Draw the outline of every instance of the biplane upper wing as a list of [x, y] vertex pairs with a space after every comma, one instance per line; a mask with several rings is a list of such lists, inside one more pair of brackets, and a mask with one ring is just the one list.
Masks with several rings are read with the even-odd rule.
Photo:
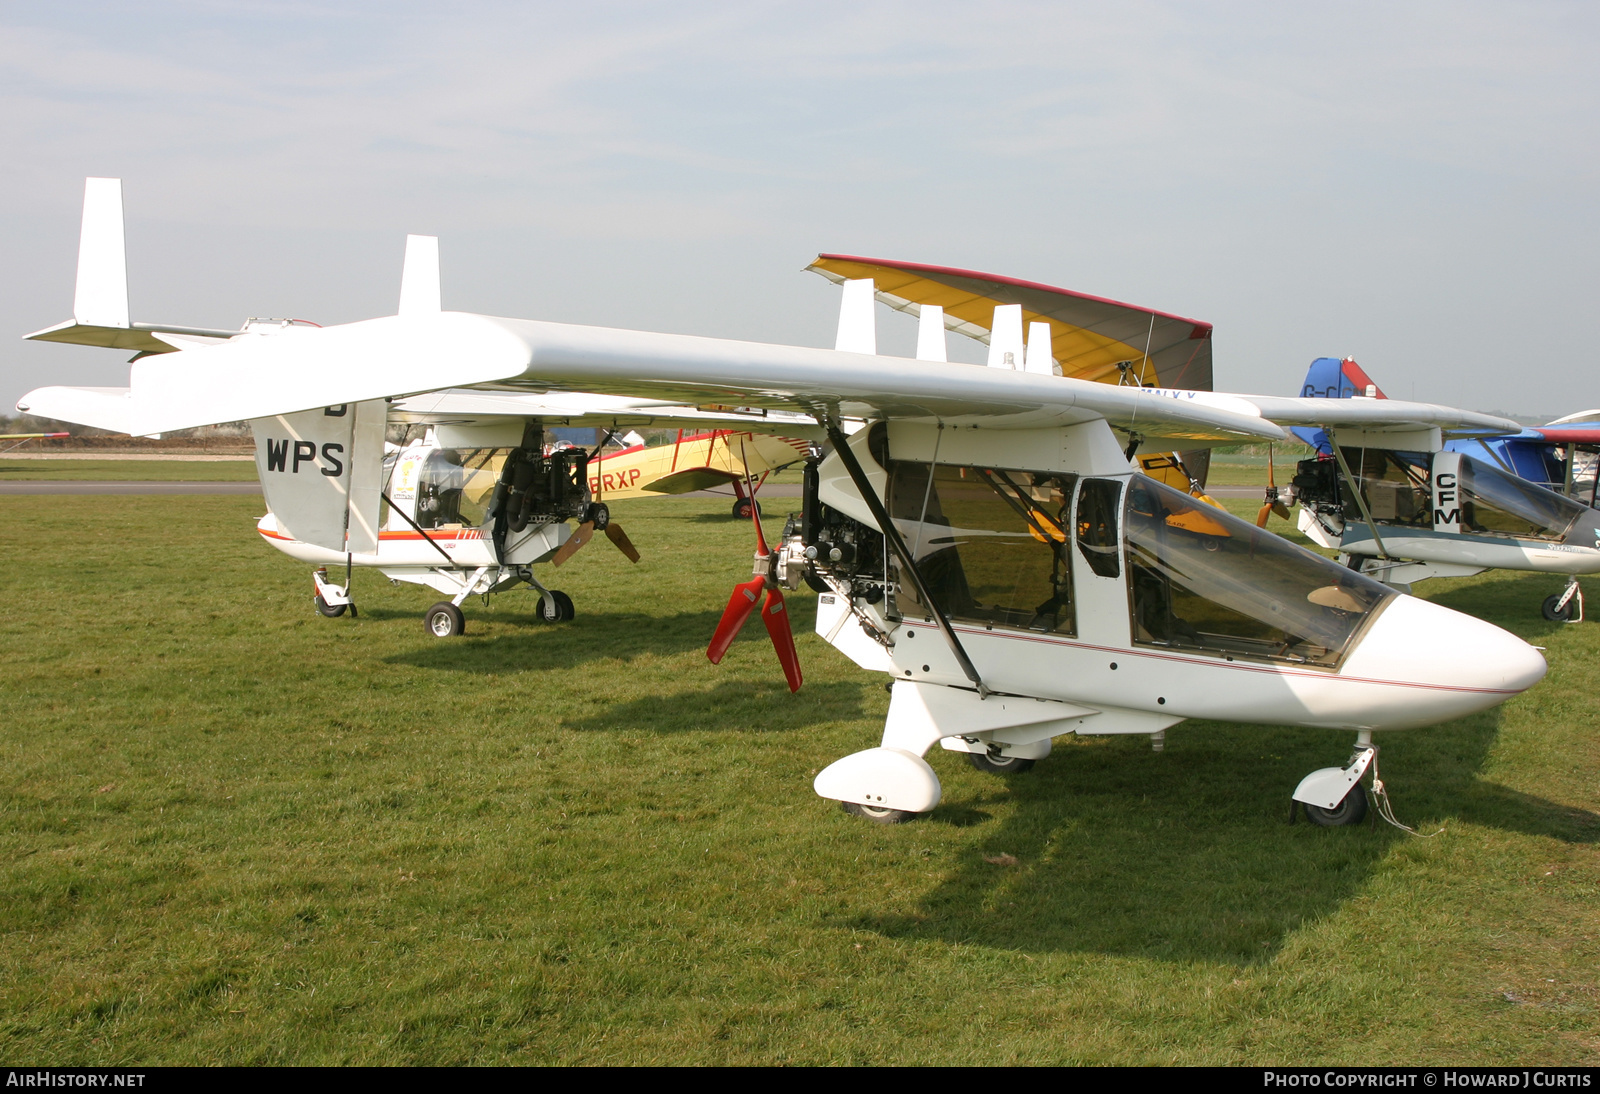
[[996, 305], [1021, 305], [1024, 324], [1047, 321], [1051, 328], [1051, 347], [1065, 377], [1117, 384], [1126, 376], [1134, 384], [1212, 391], [1212, 324], [1110, 299], [999, 275], [926, 264], [823, 253], [807, 268], [835, 282], [871, 278], [879, 301], [893, 308], [919, 315], [923, 304], [943, 307], [946, 327], [988, 344]]
[[22, 411], [140, 435], [452, 388], [526, 393], [591, 392], [697, 407], [779, 410], [806, 414], [820, 421], [848, 418], [900, 418], [985, 428], [1041, 428], [1104, 419], [1117, 429], [1181, 447], [1284, 437], [1282, 429], [1248, 411], [1156, 397], [1141, 389], [1005, 370], [953, 365], [935, 368], [914, 360], [821, 349], [415, 309], [400, 315], [324, 328], [301, 328], [137, 359], [131, 366], [128, 389], [40, 388], [17, 404]]

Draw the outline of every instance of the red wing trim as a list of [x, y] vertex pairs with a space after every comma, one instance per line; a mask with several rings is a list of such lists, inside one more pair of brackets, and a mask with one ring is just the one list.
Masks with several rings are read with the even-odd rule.
[[953, 276], [982, 281], [989, 281], [1114, 306], [1191, 324], [1195, 330], [1190, 334], [1191, 339], [1210, 337], [1213, 325], [1207, 322], [1113, 299], [1049, 285], [995, 274], [943, 266], [831, 253], [822, 253], [817, 258], [869, 264], [933, 275]]
[[1530, 431], [1538, 433], [1545, 441], [1553, 443], [1591, 444], [1600, 444], [1600, 428], [1540, 427], [1530, 427]]

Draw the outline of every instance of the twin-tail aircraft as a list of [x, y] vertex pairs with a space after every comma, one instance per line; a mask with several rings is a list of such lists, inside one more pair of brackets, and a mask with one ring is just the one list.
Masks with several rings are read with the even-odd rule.
[[[312, 567], [312, 599], [318, 613], [332, 618], [356, 611], [349, 580], [354, 567], [373, 567], [392, 581], [423, 585], [449, 597], [424, 612], [425, 628], [439, 638], [465, 632], [464, 600], [525, 586], [539, 593], [537, 617], [548, 622], [572, 620], [577, 610], [567, 593], [543, 585], [532, 567], [545, 562], [559, 567], [599, 531], [635, 563], [639, 552], [611, 515], [603, 498], [679, 492], [738, 479], [735, 515], [748, 516], [755, 499], [741, 485], [807, 456], [821, 433], [808, 416], [728, 407], [705, 411], [651, 400], [582, 393], [524, 394], [445, 392], [331, 405], [294, 413], [251, 418], [258, 474], [269, 509], [257, 531], [272, 546]], [[145, 358], [210, 345], [251, 341], [317, 325], [303, 320], [249, 320], [240, 331], [129, 322], [121, 180], [89, 179], [86, 189], [73, 320], [27, 337], [136, 351], [136, 370]], [[399, 312], [439, 313], [437, 239], [408, 237]], [[679, 444], [657, 450], [635, 446], [603, 456], [604, 438], [650, 426], [680, 427]], [[592, 427], [603, 439], [592, 451], [556, 440], [555, 429]], [[328, 567], [345, 569], [344, 582], [329, 580]], [[791, 426], [800, 437], [766, 435]], [[400, 444], [386, 441], [389, 429], [399, 430]], [[705, 431], [682, 438], [682, 426]]]
[[[1492, 437], [1477, 422], [1437, 423], [1432, 427], [1383, 432], [1339, 426], [1341, 421], [1379, 414], [1394, 404], [1351, 358], [1320, 358], [1311, 363], [1301, 395], [1326, 407], [1317, 421], [1294, 430], [1318, 455], [1298, 463], [1288, 500], [1270, 486], [1260, 521], [1285, 500], [1299, 503], [1298, 528], [1316, 543], [1339, 551], [1346, 564], [1401, 590], [1429, 577], [1469, 576], [1493, 568], [1566, 575], [1566, 588], [1543, 599], [1542, 614], [1551, 621], [1581, 621], [1583, 605], [1579, 575], [1600, 573], [1600, 513], [1592, 505], [1594, 487], [1577, 476], [1583, 446], [1600, 445], [1600, 427], [1569, 422], [1526, 431], [1510, 420]], [[1588, 502], [1579, 492], [1589, 486]]]
[[[837, 348], [825, 349], [505, 318], [412, 305], [394, 316], [185, 348], [134, 362], [126, 389], [38, 388], [22, 400], [37, 413], [141, 435], [215, 422], [305, 414], [447, 389], [549, 396], [590, 392], [688, 407], [735, 406], [808, 416], [828, 442], [824, 456], [807, 465], [802, 511], [774, 547], [758, 532], [754, 577], [736, 588], [708, 652], [717, 658], [747, 618], [759, 610], [793, 688], [802, 681], [783, 596], [809, 577], [819, 583], [816, 631], [864, 669], [890, 676], [892, 697], [881, 743], [832, 763], [815, 778], [815, 791], [874, 821], [895, 822], [935, 808], [943, 791], [927, 756], [939, 744], [998, 774], [1020, 771], [1049, 754], [1051, 738], [1068, 734], [1143, 734], [1159, 747], [1168, 728], [1186, 718], [1282, 724], [1355, 733], [1353, 760], [1309, 774], [1293, 794], [1316, 824], [1353, 823], [1368, 809], [1360, 781], [1376, 760], [1373, 732], [1420, 727], [1490, 707], [1532, 686], [1547, 669], [1539, 651], [1497, 627], [1396, 591], [1134, 470], [1136, 450], [1191, 452], [1219, 444], [1283, 440], [1286, 434], [1249, 401], [1057, 376], [1050, 325], [1023, 346], [1013, 341], [992, 368], [945, 363], [946, 320], [934, 306], [919, 309], [919, 360], [876, 354], [872, 281], [848, 277]], [[1043, 287], [1063, 324], [1084, 333], [1084, 359], [1148, 369], [1198, 325], [1141, 308]], [[382, 463], [372, 446], [363, 473], [377, 480]]]

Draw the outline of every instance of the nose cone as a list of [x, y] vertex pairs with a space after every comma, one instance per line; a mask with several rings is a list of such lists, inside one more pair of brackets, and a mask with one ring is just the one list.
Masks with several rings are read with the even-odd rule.
[[1379, 684], [1384, 697], [1375, 728], [1404, 728], [1432, 724], [1492, 707], [1531, 687], [1544, 676], [1548, 668], [1540, 652], [1516, 636], [1482, 620], [1403, 594], [1388, 604], [1341, 667], [1340, 676]]

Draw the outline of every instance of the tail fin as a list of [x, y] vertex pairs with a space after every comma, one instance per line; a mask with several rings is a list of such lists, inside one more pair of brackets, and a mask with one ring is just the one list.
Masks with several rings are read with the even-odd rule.
[[1343, 359], [1324, 357], [1316, 359], [1311, 363], [1300, 393], [1300, 397], [1346, 398], [1356, 397], [1387, 398], [1353, 358], [1347, 357]]
[[142, 355], [172, 352], [182, 346], [158, 336], [162, 333], [210, 338], [230, 338], [240, 332], [130, 321], [121, 179], [89, 177], [86, 181], [72, 319], [24, 336], [28, 339], [132, 350]]
[[[1303, 398], [1326, 398], [1341, 399], [1360, 397], [1383, 399], [1387, 397], [1377, 386], [1353, 358], [1320, 357], [1311, 362], [1299, 395]], [[1291, 431], [1305, 443], [1316, 449], [1321, 454], [1332, 454], [1326, 431], [1310, 427], [1292, 427]]]
[[73, 313], [77, 324], [127, 329], [130, 325], [124, 236], [122, 188], [120, 179], [91, 177], [86, 180]]

